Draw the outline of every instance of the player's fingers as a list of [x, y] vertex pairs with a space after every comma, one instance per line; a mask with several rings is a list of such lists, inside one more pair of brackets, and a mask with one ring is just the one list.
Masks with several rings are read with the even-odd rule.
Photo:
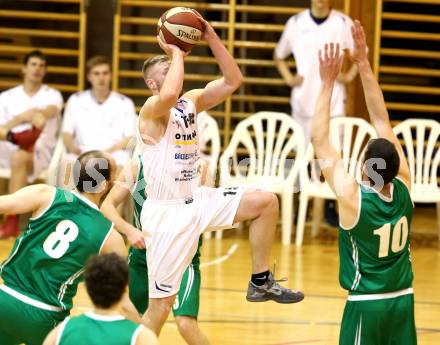
[[329, 59], [332, 60], [334, 59], [335, 53], [335, 46], [333, 42], [331, 42], [330, 45], [330, 52]]
[[362, 41], [365, 37], [364, 31], [362, 26], [360, 22], [358, 20], [357, 25], [357, 35], [358, 39]]
[[323, 59], [324, 61], [328, 60], [328, 51], [329, 47], [327, 43], [326, 43], [324, 47], [324, 55]]
[[137, 240], [133, 245], [134, 247], [138, 249], [142, 249], [142, 244], [140, 240]]
[[340, 45], [338, 42], [336, 45], [335, 56], [333, 56], [337, 59], [339, 59], [340, 55]]
[[366, 39], [365, 32], [363, 27], [361, 25], [360, 27], [360, 31], [359, 29], [360, 33], [360, 37], [364, 42]]

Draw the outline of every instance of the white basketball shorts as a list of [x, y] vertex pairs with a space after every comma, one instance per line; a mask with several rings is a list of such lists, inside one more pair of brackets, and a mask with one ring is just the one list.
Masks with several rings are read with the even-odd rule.
[[178, 292], [182, 277], [196, 252], [199, 238], [204, 231], [225, 227], [232, 225], [245, 189], [241, 187], [227, 188], [212, 188], [203, 186], [198, 188], [191, 199], [181, 200], [155, 200], [148, 197], [143, 205], [141, 216], [142, 229], [145, 235], [149, 285], [149, 298], [162, 298], [174, 295]]

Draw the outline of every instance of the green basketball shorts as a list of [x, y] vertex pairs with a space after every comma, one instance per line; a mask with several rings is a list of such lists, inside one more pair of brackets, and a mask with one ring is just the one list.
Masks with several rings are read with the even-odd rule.
[[[199, 247], [198, 251], [193, 260], [184, 273], [182, 280], [173, 308], [173, 314], [176, 316], [190, 316], [196, 318], [198, 317], [200, 294], [200, 285], [201, 279], [199, 265]], [[148, 269], [146, 259], [146, 250], [130, 248], [128, 257], [129, 275], [129, 297], [139, 313], [144, 314], [148, 307]]]
[[414, 295], [411, 293], [392, 298], [369, 300], [348, 300], [345, 307], [340, 333], [339, 345], [389, 345], [393, 344], [400, 345], [416, 345], [417, 341], [414, 314]]
[[28, 345], [41, 345], [49, 332], [67, 316], [68, 312], [57, 312], [41, 309], [25, 303], [0, 289], [0, 343], [3, 345], [12, 345], [24, 343]]

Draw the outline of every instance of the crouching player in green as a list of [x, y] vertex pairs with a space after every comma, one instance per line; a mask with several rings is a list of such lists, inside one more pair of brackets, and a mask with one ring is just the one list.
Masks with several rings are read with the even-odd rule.
[[367, 49], [364, 31], [357, 20], [352, 29], [354, 47], [351, 58], [357, 64], [361, 78], [370, 119], [379, 137], [368, 142], [362, 164], [362, 183], [358, 183], [354, 178], [346, 172], [339, 152], [330, 144], [329, 137], [330, 107], [334, 83], [341, 69], [342, 57], [339, 46], [332, 43], [325, 45], [319, 55], [320, 65], [321, 87], [316, 106], [312, 127], [312, 143], [322, 169], [325, 179], [336, 195], [340, 214], [339, 237], [340, 271], [340, 283], [349, 293], [343, 316], [339, 341], [339, 345], [413, 345], [417, 344], [414, 316], [413, 274], [410, 255], [410, 229], [413, 213], [413, 205], [410, 194], [411, 178], [409, 167], [400, 144], [392, 129], [382, 93], [373, 73], [367, 57]]
[[[47, 334], [69, 314], [78, 284], [82, 279], [85, 264], [89, 257], [96, 254], [115, 252], [120, 255], [126, 255], [125, 244], [120, 234], [113, 230], [113, 224], [100, 213], [98, 205], [111, 186], [116, 166], [111, 155], [98, 151], [91, 151], [80, 155], [75, 163], [74, 176], [77, 188], [72, 192], [42, 184], [25, 187], [10, 195], [0, 196], [0, 213], [12, 213], [17, 214], [32, 213], [27, 229], [16, 241], [10, 255], [0, 266], [0, 272], [4, 283], [0, 287], [0, 344], [5, 345], [13, 345], [23, 343], [31, 345], [41, 345]], [[140, 320], [133, 309], [133, 319]]]
[[[116, 229], [126, 236], [131, 246], [129, 250], [129, 295], [131, 300], [140, 314], [144, 314], [148, 307], [149, 296], [148, 287], [148, 269], [146, 259], [145, 241], [141, 231], [140, 218], [143, 203], [146, 199], [145, 188], [147, 182], [143, 176], [142, 163], [140, 157], [135, 157], [123, 170], [103, 203], [101, 209], [104, 214], [115, 223]], [[191, 263], [185, 272], [173, 307], [173, 311], [179, 332], [188, 345], [210, 345], [207, 337], [203, 334], [198, 326], [197, 320], [199, 308], [200, 288], [200, 250], [202, 243], [202, 237], [200, 237], [197, 251]], [[118, 213], [116, 208], [125, 200], [131, 192], [134, 204], [134, 213], [133, 220], [134, 226], [126, 222]], [[202, 183], [206, 179], [207, 169], [203, 169], [205, 174], [202, 178]]]
[[77, 317], [67, 318], [48, 335], [43, 345], [75, 345], [82, 344], [125, 345], [158, 345], [159, 343], [154, 333], [150, 330], [127, 319], [120, 314], [121, 307], [127, 297], [128, 277], [128, 269], [126, 260], [116, 254], [112, 253], [93, 257], [87, 262], [84, 274], [86, 288], [94, 306], [93, 310]]

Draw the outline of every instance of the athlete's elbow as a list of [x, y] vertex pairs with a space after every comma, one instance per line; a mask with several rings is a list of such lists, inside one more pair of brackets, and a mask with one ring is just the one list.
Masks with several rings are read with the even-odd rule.
[[234, 78], [230, 78], [230, 80], [225, 80], [225, 84], [229, 87], [230, 91], [230, 95], [231, 94], [237, 90], [243, 83], [244, 78], [243, 77], [243, 76], [240, 71], [240, 73], [239, 74], [234, 76]]
[[161, 90], [160, 95], [160, 100], [162, 104], [170, 105], [169, 106], [170, 108], [174, 106], [177, 102], [179, 97], [180, 92], [178, 90], [172, 89], [164, 89], [166, 90]]
[[234, 87], [234, 91], [236, 90], [243, 84], [244, 80], [243, 74], [242, 74], [240, 70], [238, 70], [238, 72], [233, 81], [233, 85], [232, 86]]

